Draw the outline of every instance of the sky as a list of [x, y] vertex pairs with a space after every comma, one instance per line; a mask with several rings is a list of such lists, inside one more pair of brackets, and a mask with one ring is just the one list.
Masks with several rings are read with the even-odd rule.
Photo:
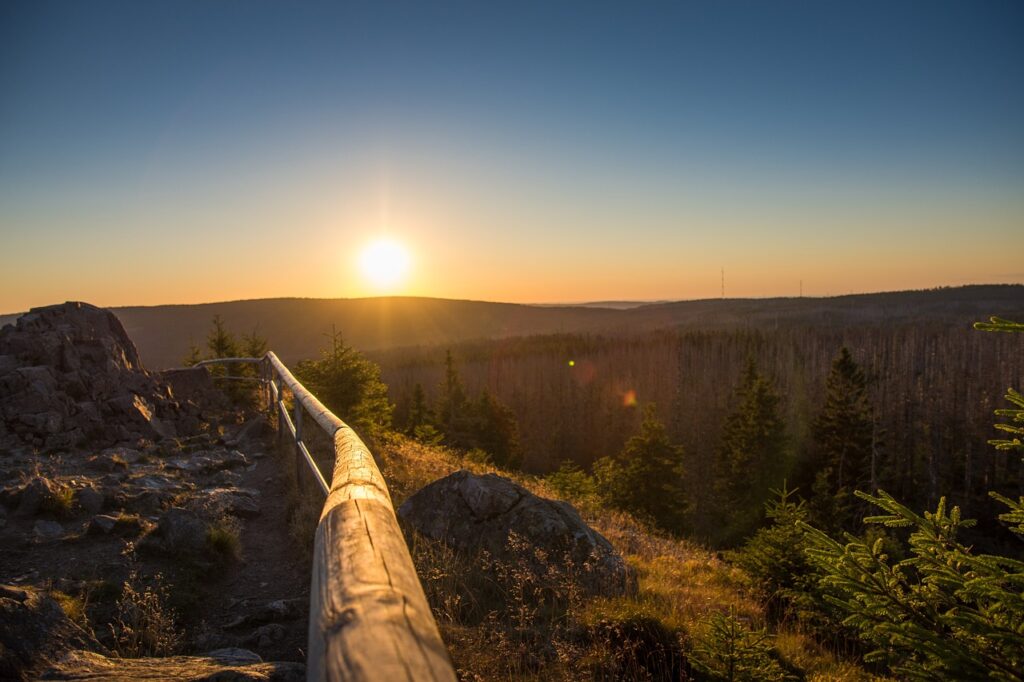
[[[393, 294], [526, 302], [692, 299], [720, 296], [724, 268], [726, 296], [817, 296], [1024, 279], [1024, 2], [613, 2], [322, 3], [245, 0], [120, 2], [35, 0], [0, 4], [0, 313], [74, 299], [109, 305], [180, 303], [286, 296], [349, 297]], [[410, 266], [387, 285], [361, 268], [360, 254], [382, 236], [404, 247]]]

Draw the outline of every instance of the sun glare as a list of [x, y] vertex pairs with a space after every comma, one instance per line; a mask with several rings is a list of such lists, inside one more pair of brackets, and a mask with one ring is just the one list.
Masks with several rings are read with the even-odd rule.
[[392, 239], [382, 238], [367, 245], [360, 254], [360, 264], [364, 277], [374, 286], [381, 289], [392, 287], [402, 282], [410, 266], [410, 256], [408, 250], [400, 243]]

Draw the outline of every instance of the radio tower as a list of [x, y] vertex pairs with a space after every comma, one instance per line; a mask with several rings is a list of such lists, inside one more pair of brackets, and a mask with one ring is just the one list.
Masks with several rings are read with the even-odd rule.
[[724, 299], [725, 297], [725, 284], [724, 267], [722, 267], [721, 272], [721, 298]]

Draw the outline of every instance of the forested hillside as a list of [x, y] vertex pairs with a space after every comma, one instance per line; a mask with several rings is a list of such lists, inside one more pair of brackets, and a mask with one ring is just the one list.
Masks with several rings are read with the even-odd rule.
[[[1024, 377], [1024, 339], [1019, 335], [990, 335], [971, 330], [969, 317], [957, 326], [935, 322], [917, 324], [793, 326], [776, 329], [704, 331], [663, 331], [629, 337], [554, 335], [466, 344], [452, 347], [452, 363], [471, 398], [485, 390], [510, 409], [518, 425], [518, 444], [523, 468], [536, 473], [551, 472], [569, 459], [586, 469], [603, 456], [616, 455], [640, 426], [640, 406], [652, 402], [672, 441], [682, 445], [690, 529], [703, 537], [715, 536], [717, 490], [712, 483], [724, 475], [721, 451], [726, 424], [743, 399], [739, 384], [749, 361], [765, 382], [765, 390], [775, 395], [784, 433], [777, 464], [768, 471], [745, 471], [745, 482], [765, 494], [749, 501], [756, 515], [770, 487], [780, 485], [783, 478], [803, 484], [802, 494], [809, 496], [816, 472], [814, 430], [825, 403], [826, 379], [843, 346], [864, 375], [871, 462], [860, 463], [866, 477], [914, 508], [930, 508], [945, 494], [971, 516], [993, 518], [995, 509], [987, 490], [1016, 494], [1024, 482], [1019, 459], [995, 454], [985, 441], [993, 436], [992, 413], [1008, 386], [1020, 386]], [[408, 423], [418, 385], [428, 406], [439, 402], [445, 393], [445, 348], [437, 347], [375, 353], [396, 406], [396, 425]]]
[[[817, 298], [713, 299], [650, 304], [623, 309], [616, 303], [548, 306], [410, 297], [390, 297], [351, 299], [265, 299], [190, 305], [137, 306], [112, 308], [137, 345], [147, 368], [158, 369], [180, 366], [192, 343], [202, 345], [212, 318], [218, 314], [238, 335], [258, 331], [287, 363], [315, 357], [327, 333], [341, 332], [346, 342], [363, 351], [537, 335], [582, 333], [624, 336], [664, 329], [703, 330], [786, 328], [796, 326], [833, 327], [837, 325], [936, 322], [954, 325], [991, 315], [1012, 316], [1024, 309], [1024, 285], [982, 285], [923, 290]], [[16, 315], [0, 316], [0, 325], [14, 321]]]

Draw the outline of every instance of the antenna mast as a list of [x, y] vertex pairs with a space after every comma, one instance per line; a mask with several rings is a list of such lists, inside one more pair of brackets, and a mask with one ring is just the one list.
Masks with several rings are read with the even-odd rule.
[[725, 297], [725, 282], [724, 267], [722, 267], [721, 272], [721, 298], [724, 299]]

